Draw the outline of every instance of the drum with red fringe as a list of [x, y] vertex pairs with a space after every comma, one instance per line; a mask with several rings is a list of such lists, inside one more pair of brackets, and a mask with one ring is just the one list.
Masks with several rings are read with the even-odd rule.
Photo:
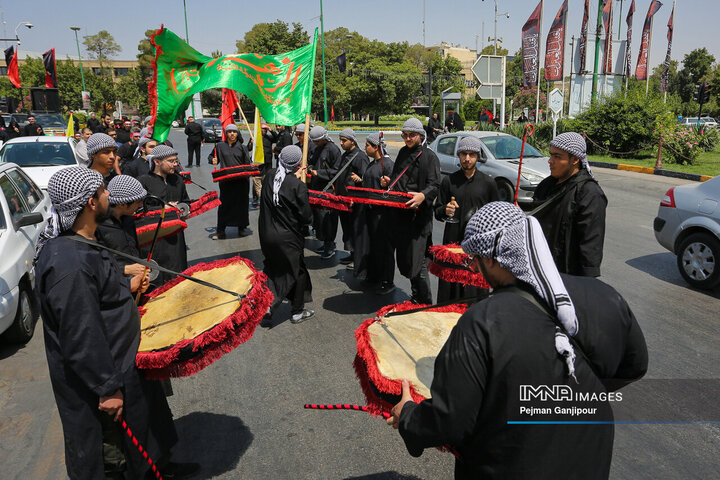
[[309, 196], [309, 201], [312, 207], [324, 209], [332, 209], [345, 212], [350, 212], [352, 208], [350, 201], [345, 197], [336, 195], [326, 192], [315, 190], [308, 190]]
[[467, 310], [468, 305], [458, 304], [413, 311], [423, 306], [408, 302], [385, 307], [377, 312], [376, 318], [365, 320], [355, 332], [357, 352], [354, 362], [354, 367], [371, 412], [377, 414], [384, 412], [388, 414], [401, 397], [403, 379], [409, 380], [411, 393], [416, 403], [430, 397], [430, 389], [434, 372], [434, 361], [461, 315]]
[[447, 245], [437, 245], [430, 247], [429, 252], [431, 259], [428, 266], [429, 271], [434, 275], [447, 282], [458, 283], [465, 285], [472, 285], [480, 288], [487, 289], [491, 288], [481, 273], [473, 271], [468, 265], [470, 257], [463, 251], [461, 246], [457, 244], [451, 244]]
[[347, 189], [346, 199], [350, 200], [354, 203], [360, 203], [372, 205], [385, 206], [397, 208], [408, 208], [406, 202], [412, 199], [412, 195], [408, 193], [404, 192], [391, 191], [349, 186]]
[[205, 194], [198, 199], [190, 203], [190, 214], [185, 218], [192, 218], [208, 211], [219, 206], [221, 202], [218, 197], [218, 192], [212, 191]]
[[136, 365], [144, 372], [146, 377], [154, 379], [187, 376], [198, 372], [252, 337], [255, 330], [272, 301], [273, 295], [266, 286], [267, 278], [264, 273], [257, 271], [249, 260], [239, 257], [194, 265], [182, 273], [214, 284], [220, 287], [244, 295], [241, 299], [224, 292], [178, 277], [152, 292], [139, 308], [141, 319], [141, 339], [136, 358]]
[[237, 178], [255, 176], [260, 176], [261, 173], [258, 165], [249, 164], [251, 165], [241, 165], [229, 167], [213, 170], [211, 173], [213, 182], [221, 182]]
[[[139, 247], [149, 246], [152, 242], [154, 234], [161, 216], [161, 210], [154, 210], [148, 212], [134, 215]], [[181, 212], [177, 208], [167, 207], [165, 213], [158, 235], [158, 239], [169, 237], [177, 234], [187, 228], [187, 224], [182, 218]]]
[[183, 180], [184, 184], [189, 184], [193, 183], [192, 180], [190, 171], [180, 171], [178, 173]]

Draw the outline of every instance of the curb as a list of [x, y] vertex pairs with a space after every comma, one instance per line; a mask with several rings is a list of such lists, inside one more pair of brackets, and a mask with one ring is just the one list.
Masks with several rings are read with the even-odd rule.
[[640, 173], [649, 174], [702, 182], [712, 179], [715, 176], [695, 174], [655, 168], [624, 164], [619, 164], [607, 162], [591, 161], [588, 163], [594, 167], [606, 168], [619, 170], [630, 171]]

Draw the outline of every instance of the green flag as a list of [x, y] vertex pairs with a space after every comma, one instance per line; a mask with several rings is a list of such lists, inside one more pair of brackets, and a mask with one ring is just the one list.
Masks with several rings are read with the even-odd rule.
[[255, 53], [226, 55], [218, 58], [208, 57], [198, 52], [172, 32], [162, 27], [153, 36], [151, 40], [156, 49], [154, 77], [149, 89], [154, 125], [153, 138], [161, 142], [165, 141], [172, 123], [179, 113], [186, 110], [194, 94], [213, 88], [227, 88], [243, 93], [253, 101], [267, 122], [285, 125], [292, 125], [302, 122], [311, 109], [312, 91], [315, 65], [316, 29], [312, 43], [288, 53], [276, 55], [264, 55]]

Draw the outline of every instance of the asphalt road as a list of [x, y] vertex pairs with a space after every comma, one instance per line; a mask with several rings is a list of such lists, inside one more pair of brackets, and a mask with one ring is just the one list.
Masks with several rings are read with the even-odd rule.
[[[365, 403], [351, 364], [355, 353], [354, 329], [382, 306], [408, 299], [409, 282], [396, 273], [397, 291], [385, 298], [361, 291], [360, 284], [338, 262], [339, 255], [327, 262], [311, 251], [319, 242], [307, 241], [306, 259], [313, 283], [315, 318], [296, 326], [287, 321], [290, 309], [286, 304], [276, 313], [272, 329], [258, 328], [252, 339], [196, 375], [172, 381], [175, 393], [169, 400], [181, 438], [175, 458], [201, 462], [204, 471], [195, 478], [250, 479], [427, 479], [452, 478], [453, 456], [430, 449], [417, 459], [409, 457], [398, 434], [381, 420], [356, 412], [304, 411], [304, 403]], [[676, 269], [674, 257], [655, 242], [652, 223], [662, 194], [671, 186], [688, 182], [628, 172], [595, 169], [595, 173], [609, 199], [602, 280], [614, 286], [627, 300], [643, 328], [650, 353], [649, 379], [720, 379], [720, 352], [719, 293], [693, 290], [685, 284]], [[40, 329], [24, 349], [0, 345], [0, 477], [11, 479], [65, 479], [62, 431], [51, 391], [43, 348], [42, 333]], [[622, 479], [720, 478], [717, 452], [720, 445], [719, 425], [617, 425], [611, 478]], [[216, 223], [213, 211], [192, 219], [186, 233], [191, 263], [204, 262], [237, 254], [249, 259], [261, 270], [263, 259], [256, 234], [241, 239], [231, 227], [225, 241], [211, 241], [207, 229]], [[212, 189], [209, 164], [191, 170], [195, 181]], [[171, 137], [185, 162], [184, 134], [173, 130]], [[442, 225], [436, 223], [433, 240], [440, 242]], [[251, 228], [256, 231], [257, 211], [250, 211]], [[190, 184], [191, 198], [204, 192]], [[398, 148], [394, 146], [389, 149], [393, 157]]]

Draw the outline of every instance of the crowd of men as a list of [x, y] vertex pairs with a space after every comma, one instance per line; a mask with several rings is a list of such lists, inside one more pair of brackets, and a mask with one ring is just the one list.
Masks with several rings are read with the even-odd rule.
[[[312, 278], [305, 264], [306, 238], [311, 235], [323, 243], [317, 253], [327, 261], [336, 255], [338, 227], [347, 256], [340, 260], [378, 296], [394, 291], [395, 268], [410, 281], [412, 302], [433, 305], [427, 259], [435, 219], [444, 222], [443, 244], [461, 243], [473, 268], [483, 273], [493, 291], [440, 282], [435, 299], [439, 302], [463, 301], [474, 304], [461, 319], [437, 358], [431, 398], [416, 405], [406, 388], [388, 423], [399, 429], [411, 455], [420, 455], [424, 448], [451, 444], [457, 451], [456, 478], [505, 478], [608, 477], [612, 448], [613, 427], [540, 429], [520, 428], [510, 431], [504, 417], [510, 382], [532, 381], [555, 385], [573, 381], [611, 391], [642, 376], [647, 368], [647, 353], [642, 334], [627, 304], [618, 293], [599, 279], [604, 240], [606, 199], [587, 162], [584, 139], [576, 133], [559, 134], [550, 144], [550, 175], [537, 186], [532, 217], [508, 202], [499, 202], [496, 182], [476, 168], [484, 145], [476, 137], [464, 137], [458, 142], [459, 171], [442, 177], [438, 158], [426, 144], [427, 127], [413, 117], [401, 126], [404, 145], [392, 160], [380, 133], [370, 133], [363, 143], [351, 128], [339, 132], [339, 147], [323, 126], [296, 125], [294, 145], [290, 127], [261, 127], [265, 161], [261, 176], [252, 179], [253, 205], [259, 209], [258, 236], [274, 301], [265, 316], [268, 321], [285, 298], [291, 303], [291, 323], [301, 323], [316, 314], [305, 306], [312, 298]], [[114, 423], [124, 414], [137, 426], [135, 433], [169, 479], [197, 472], [198, 465], [169, 461], [177, 436], [161, 384], [144, 379], [132, 362], [138, 346], [139, 322], [132, 292], [144, 292], [170, 279], [166, 274], [150, 286], [142, 266], [94, 247], [93, 242], [138, 257], [145, 253], [138, 245], [132, 214], [150, 197], [172, 206], [189, 201], [180, 170], [179, 154], [168, 141], [158, 145], [149, 128], [123, 127], [128, 137], [113, 136], [106, 118], [81, 132], [80, 151], [86, 154], [88, 166], [67, 168], [53, 175], [47, 186], [54, 212], [37, 248], [36, 271], [51, 378], [65, 435], [67, 466], [70, 478], [121, 478], [124, 471], [141, 478], [148, 466], [137, 459]], [[227, 239], [227, 227], [238, 227], [239, 236], [248, 236], [251, 180], [240, 177], [219, 184], [221, 203], [213, 240]], [[406, 193], [405, 208], [356, 203], [350, 213], [310, 207], [310, 191], [347, 195], [348, 187]], [[231, 123], [207, 160], [221, 169], [253, 162], [237, 126]], [[180, 272], [188, 266], [183, 233], [158, 241], [153, 256], [161, 266]], [[185, 130], [188, 137], [188, 166], [199, 165], [197, 125], [191, 118]], [[307, 168], [301, 167], [307, 134]], [[547, 344], [555, 344], [556, 354], [548, 355]]]

